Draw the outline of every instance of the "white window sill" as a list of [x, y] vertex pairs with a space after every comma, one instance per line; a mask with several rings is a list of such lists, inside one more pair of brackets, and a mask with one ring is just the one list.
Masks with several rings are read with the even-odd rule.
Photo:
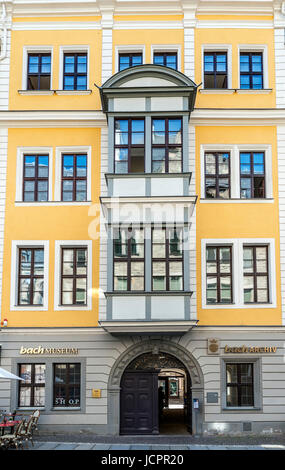
[[202, 88], [204, 89], [199, 89], [199, 92], [203, 94], [232, 94], [236, 93], [241, 94], [268, 94], [272, 92], [273, 90], [272, 88], [264, 89], [214, 89], [208, 89]]
[[270, 203], [274, 203], [274, 199], [273, 198], [263, 199], [214, 199], [200, 198], [200, 203], [220, 204], [227, 203], [225, 204], [234, 203], [238, 203], [245, 204], [243, 203], [249, 204], [247, 203], [253, 204], [251, 203], [257, 204], [262, 203], [260, 204]]
[[216, 310], [223, 309], [253, 309], [276, 308], [276, 304], [271, 303], [261, 304], [251, 303], [253, 304], [220, 304], [210, 305], [202, 303], [202, 309], [209, 310], [214, 309], [212, 310], [218, 309]]
[[54, 306], [54, 311], [88, 311], [92, 310], [92, 306], [81, 306], [83, 307], [75, 306]]
[[88, 95], [92, 93], [92, 90], [55, 90], [55, 93], [58, 95]]
[[247, 407], [243, 406], [241, 407], [222, 407], [222, 411], [230, 412], [234, 412], [255, 411], [261, 411], [261, 407]]
[[23, 307], [25, 306], [10, 306], [10, 311], [31, 311], [35, 312], [42, 311], [48, 311], [48, 306], [43, 306], [39, 307], [35, 305], [36, 306], [30, 305], [32, 306]]
[[213, 89], [207, 88], [209, 89], [202, 88], [204, 89], [199, 89], [199, 92], [203, 94], [231, 94], [235, 93], [236, 90], [234, 89], [221, 89], [215, 88], [217, 89]]
[[267, 88], [269, 89], [236, 89], [236, 92], [240, 94], [268, 94], [272, 92], [274, 90], [271, 88]]
[[57, 205], [66, 206], [87, 206], [92, 204], [92, 201], [81, 201], [83, 202], [73, 201], [69, 202], [65, 201], [55, 201], [37, 202], [33, 202], [15, 201], [15, 206], [17, 207], [21, 206], [22, 207], [26, 207], [53, 206]]
[[22, 95], [52, 95], [56, 92], [53, 90], [18, 90], [18, 93]]
[[74, 411], [81, 411], [81, 408], [79, 407], [70, 407], [66, 406], [68, 407], [54, 407], [50, 410], [53, 411], [69, 411], [67, 412]]

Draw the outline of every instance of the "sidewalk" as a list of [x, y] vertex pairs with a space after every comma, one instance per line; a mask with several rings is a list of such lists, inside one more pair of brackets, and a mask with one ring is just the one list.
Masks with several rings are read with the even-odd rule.
[[183, 445], [147, 444], [128, 443], [123, 444], [111, 443], [105, 444], [101, 443], [63, 442], [42, 442], [38, 441], [34, 443], [34, 447], [29, 446], [29, 450], [69, 450], [85, 450], [112, 451], [125, 451], [134, 450], [155, 451], [166, 450], [177, 451], [181, 450], [185, 451], [190, 450], [212, 450], [216, 451], [223, 450], [279, 450], [285, 450], [285, 445], [276, 444], [246, 445], [215, 445], [197, 444]]

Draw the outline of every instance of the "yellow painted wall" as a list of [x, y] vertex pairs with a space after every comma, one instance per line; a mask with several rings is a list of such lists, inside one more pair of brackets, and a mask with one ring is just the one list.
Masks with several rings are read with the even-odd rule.
[[[99, 203], [100, 185], [100, 129], [9, 129], [6, 212], [4, 242], [3, 286], [2, 295], [2, 317], [7, 318], [9, 327], [52, 327], [96, 326], [98, 321], [99, 253], [99, 238], [92, 241], [92, 311], [54, 311], [54, 300], [55, 240], [89, 240], [88, 228], [94, 217], [88, 216], [90, 206], [80, 206], [62, 205], [30, 207], [15, 206], [16, 176], [16, 165], [17, 147], [44, 146], [53, 147], [53, 189], [54, 191], [55, 148], [61, 146], [91, 146], [91, 166], [92, 170], [91, 187], [92, 203]], [[49, 240], [49, 284], [48, 311], [37, 311], [36, 308], [29, 311], [10, 311], [10, 280], [12, 240]]]
[[145, 64], [151, 64], [151, 45], [165, 45], [165, 49], [167, 50], [167, 45], [181, 45], [181, 71], [184, 72], [184, 30], [151, 30], [113, 30], [113, 73], [115, 73], [115, 50], [116, 46], [129, 45], [145, 45]]
[[196, 28], [195, 33], [195, 82], [197, 85], [203, 82], [202, 71], [202, 46], [213, 44], [217, 44], [232, 45], [232, 89], [239, 88], [239, 59], [238, 46], [243, 45], [258, 45], [267, 45], [268, 63], [268, 88], [274, 89], [268, 94], [260, 94], [253, 91], [246, 94], [241, 94], [237, 93], [231, 94], [205, 94], [197, 93], [196, 108], [272, 108], [276, 107], [275, 84], [274, 38], [274, 29], [200, 29]]
[[[101, 109], [100, 99], [98, 90], [94, 84], [101, 85], [102, 68], [101, 67], [102, 45], [102, 34], [101, 30], [86, 30], [54, 31], [12, 31], [11, 46], [10, 86], [9, 97], [9, 106], [10, 110], [77, 110], [96, 110]], [[60, 46], [76, 45], [89, 46], [89, 82], [87, 88], [93, 91], [90, 95], [66, 95], [62, 96], [54, 94], [45, 96], [43, 95], [22, 95], [17, 92], [23, 89], [22, 81], [23, 73], [23, 56], [24, 58], [23, 46], [53, 46], [52, 89], [56, 90], [62, 88], [59, 83], [59, 76]]]
[[[280, 266], [279, 235], [278, 188], [277, 154], [276, 141], [276, 127], [196, 127], [196, 194], [199, 196], [196, 209], [196, 218], [197, 235], [196, 239], [197, 257], [197, 312], [200, 325], [281, 325]], [[275, 238], [277, 308], [216, 309], [202, 309], [201, 300], [201, 239], [218, 239], [241, 238]], [[204, 144], [222, 144], [259, 144], [272, 145], [272, 156], [273, 190], [274, 203], [208, 203], [200, 203], [200, 197], [201, 177], [200, 173], [201, 163], [200, 146]]]

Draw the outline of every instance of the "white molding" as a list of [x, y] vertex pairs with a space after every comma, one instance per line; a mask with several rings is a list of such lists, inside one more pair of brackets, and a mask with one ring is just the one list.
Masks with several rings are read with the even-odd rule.
[[[237, 20], [206, 20], [198, 19], [196, 25], [197, 29], [273, 29], [273, 21], [267, 20]], [[232, 15], [232, 12], [228, 11], [226, 14]], [[223, 14], [218, 12], [215, 14]]]
[[[203, 88], [198, 91], [205, 93], [208, 89], [204, 89], [204, 53], [207, 52], [223, 52], [223, 51], [227, 52], [227, 89], [223, 89], [224, 92], [232, 92], [232, 45], [230, 44], [202, 44], [201, 48], [202, 58], [201, 62], [202, 66], [202, 83]], [[221, 89], [215, 89], [215, 92], [220, 92]]]
[[88, 89], [86, 90], [54, 90], [54, 93], [58, 95], [88, 95], [92, 93], [92, 90]]
[[[230, 309], [275, 308], [277, 307], [276, 292], [276, 274], [275, 251], [275, 240], [272, 238], [243, 238], [239, 239], [235, 238], [229, 239], [201, 239], [201, 272], [202, 294], [202, 309]], [[206, 301], [206, 245], [232, 245], [232, 275], [233, 303], [231, 304], [222, 304], [208, 305]], [[269, 288], [269, 295], [270, 303], [259, 304], [255, 303], [251, 304], [244, 304], [243, 297], [243, 244], [260, 245], [268, 245], [268, 266]]]
[[177, 70], [181, 72], [181, 44], [152, 44], [151, 47], [151, 62], [153, 65], [154, 61], [154, 53], [158, 52], [176, 52], [177, 54]]
[[100, 21], [96, 22], [92, 21], [86, 22], [77, 22], [73, 21], [67, 22], [63, 21], [63, 22], [58, 21], [42, 22], [30, 22], [14, 22], [12, 25], [12, 31], [55, 31], [86, 30], [97, 30], [101, 29]]
[[[77, 92], [86, 91], [90, 90], [90, 86], [89, 82], [90, 76], [89, 66], [90, 58], [90, 50], [89, 52], [90, 47], [87, 45], [64, 45], [59, 47], [59, 73], [58, 84], [58, 88], [56, 91], [58, 95], [60, 91], [66, 92], [64, 91], [75, 91]], [[63, 64], [64, 57], [64, 53], [87, 53], [87, 90], [63, 90], [63, 74], [64, 62]]]
[[236, 93], [241, 94], [269, 94], [274, 90], [270, 88], [266, 89], [235, 89]]
[[127, 21], [115, 21], [113, 28], [115, 30], [179, 30], [183, 29], [183, 21]]
[[[56, 147], [55, 160], [55, 171], [54, 194], [54, 200], [63, 205], [89, 205], [91, 200], [91, 187], [92, 181], [91, 174], [92, 176], [91, 163], [91, 146], [65, 146], [63, 147]], [[77, 202], [79, 201], [70, 201], [72, 202], [65, 201], [61, 201], [61, 179], [62, 157], [62, 153], [71, 153], [76, 154], [87, 153], [87, 201]]]
[[[268, 63], [268, 45], [266, 44], [239, 44], [238, 47], [238, 87], [239, 93], [241, 89], [240, 86], [240, 53], [243, 52], [262, 52], [263, 77], [263, 88], [262, 90], [271, 90], [269, 87]], [[255, 92], [261, 91], [261, 90], [257, 90], [255, 89], [251, 91]]]
[[[48, 201], [52, 201], [52, 186], [53, 164], [53, 149], [50, 147], [42, 147], [18, 147], [17, 150], [16, 180], [15, 202], [21, 202], [27, 204], [26, 202], [23, 201], [23, 160], [24, 154], [36, 155], [41, 154], [48, 154], [49, 160], [48, 185]], [[33, 202], [29, 202], [28, 204], [32, 206], [40, 206], [47, 202], [39, 202], [35, 201]]]
[[116, 74], [119, 70], [119, 54], [122, 53], [142, 53], [142, 64], [145, 64], [145, 45], [116, 45], [115, 48], [115, 72]]
[[[49, 276], [49, 240], [12, 240], [11, 259], [10, 302], [10, 311], [48, 311], [48, 298]], [[44, 247], [44, 285], [43, 306], [18, 306], [18, 282], [19, 260], [19, 252], [18, 250], [22, 247], [37, 247], [35, 248]]]
[[[92, 309], [92, 240], [55, 240], [55, 264], [54, 287], [54, 311], [88, 311]], [[61, 247], [65, 247], [67, 246], [76, 246], [74, 247], [87, 246], [87, 304], [86, 306], [60, 306], [60, 296], [61, 262]]]
[[[200, 147], [200, 171], [201, 169], [200, 178], [201, 183], [200, 190], [201, 198], [203, 199], [202, 203], [234, 203], [249, 203], [247, 202], [256, 203], [273, 202], [273, 186], [272, 163], [272, 149], [271, 145], [255, 144], [240, 144], [236, 145], [218, 144], [202, 144]], [[223, 152], [230, 151], [231, 194], [231, 198], [223, 200], [216, 199], [208, 201], [205, 197], [205, 161], [204, 156], [205, 152]], [[245, 151], [262, 151], [265, 155], [265, 183], [266, 197], [264, 200], [260, 199], [249, 200], [240, 198], [240, 160], [239, 153]]]
[[[19, 94], [21, 92], [25, 92], [28, 94], [52, 94], [53, 86], [53, 46], [46, 45], [40, 46], [34, 45], [29, 46], [23, 46], [23, 55], [22, 78], [22, 90], [19, 90]], [[32, 90], [27, 90], [27, 86], [28, 64], [28, 53], [51, 53], [51, 62], [50, 85], [50, 92], [42, 90], [35, 90], [40, 93], [36, 93]]]

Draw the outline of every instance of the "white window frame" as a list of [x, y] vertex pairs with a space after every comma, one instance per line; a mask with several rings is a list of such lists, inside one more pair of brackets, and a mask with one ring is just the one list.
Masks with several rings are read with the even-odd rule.
[[[55, 270], [54, 293], [54, 311], [88, 311], [92, 309], [92, 240], [55, 240]], [[76, 247], [87, 246], [87, 258], [88, 262], [87, 271], [87, 306], [79, 306], [64, 306], [60, 305], [61, 289], [61, 248], [69, 246]]]
[[[227, 91], [232, 90], [232, 45], [228, 44], [203, 44], [201, 48], [202, 57], [201, 61], [202, 69], [202, 89], [210, 93], [227, 93]], [[211, 90], [205, 89], [204, 84], [204, 52], [227, 52], [227, 89], [215, 89]]]
[[[49, 202], [52, 201], [52, 186], [53, 164], [53, 149], [50, 147], [18, 147], [17, 150], [16, 178], [16, 186], [15, 201], [15, 205], [18, 205], [18, 203], [22, 206], [39, 206], [48, 205]], [[25, 154], [33, 155], [44, 154], [48, 154], [49, 158], [49, 163], [48, 186], [48, 201], [35, 201], [29, 202], [23, 201], [23, 160]]]
[[[60, 46], [59, 51], [59, 78], [57, 94], [90, 94], [90, 85], [89, 81], [90, 77], [90, 72], [89, 67], [90, 61], [89, 56], [90, 58], [90, 49], [88, 45], [71, 45], [67, 46]], [[86, 90], [64, 90], [63, 86], [64, 56], [65, 53], [87, 53], [87, 86]]]
[[[24, 94], [33, 94], [42, 95], [53, 94], [53, 47], [45, 45], [46, 46], [23, 46], [23, 57], [22, 80], [22, 91], [27, 92]], [[50, 90], [28, 90], [27, 86], [28, 66], [28, 53], [51, 53], [51, 63], [50, 86]]]
[[[91, 146], [68, 146], [64, 147], [56, 147], [55, 166], [55, 175], [54, 196], [54, 200], [57, 204], [64, 205], [90, 205], [91, 201], [91, 150]], [[61, 176], [61, 172], [62, 154], [71, 153], [75, 154], [86, 153], [87, 155], [87, 201], [61, 201], [61, 183], [62, 185]]]
[[[200, 170], [201, 168], [200, 179], [201, 183], [200, 190], [201, 198], [200, 203], [223, 203], [229, 203], [254, 203], [256, 204], [273, 203], [273, 185], [272, 162], [272, 145], [256, 144], [241, 144], [237, 145], [229, 144], [231, 145], [221, 144], [202, 144], [200, 147]], [[225, 152], [230, 152], [231, 199], [205, 199], [205, 152]], [[246, 151], [255, 152], [264, 152], [265, 156], [265, 188], [266, 194], [264, 199], [242, 199], [240, 196], [240, 152], [247, 152]]]
[[145, 46], [143, 45], [118, 45], [120, 46], [115, 46], [115, 73], [119, 72], [119, 54], [121, 53], [125, 54], [130, 53], [142, 53], [142, 64], [145, 64]]
[[166, 44], [162, 44], [158, 45], [151, 45], [151, 63], [154, 64], [154, 53], [165, 53], [169, 52], [171, 53], [176, 52], [177, 54], [177, 71], [181, 71], [181, 64], [182, 66], [181, 57], [181, 45], [177, 44], [170, 44], [172, 45]]
[[[246, 44], [244, 45], [238, 45], [238, 91], [241, 93], [255, 93], [262, 92], [262, 90], [266, 90], [269, 88], [268, 65], [268, 45]], [[263, 76], [263, 89], [240, 89], [240, 53], [243, 52], [262, 52]]]
[[[259, 238], [253, 238], [239, 239], [234, 238], [230, 239], [201, 239], [201, 263], [202, 303], [202, 309], [240, 309], [263, 308], [276, 308], [277, 304], [276, 295], [276, 275], [275, 252], [275, 240], [270, 238], [263, 239]], [[232, 282], [233, 302], [230, 304], [207, 304], [206, 297], [206, 247], [211, 245], [216, 246], [232, 246]], [[269, 303], [259, 303], [245, 304], [243, 298], [243, 245], [268, 245], [268, 266], [269, 288]]]
[[[49, 276], [49, 240], [12, 240], [11, 263], [11, 276], [10, 299], [10, 311], [48, 311], [48, 298]], [[19, 249], [22, 248], [41, 248], [41, 246], [44, 250], [44, 285], [43, 306], [22, 306], [18, 305], [18, 286], [19, 264]]]

